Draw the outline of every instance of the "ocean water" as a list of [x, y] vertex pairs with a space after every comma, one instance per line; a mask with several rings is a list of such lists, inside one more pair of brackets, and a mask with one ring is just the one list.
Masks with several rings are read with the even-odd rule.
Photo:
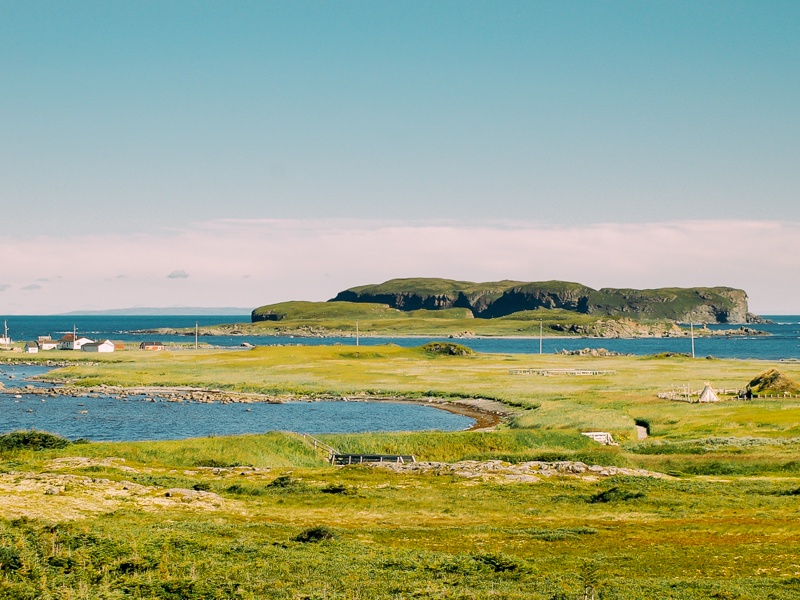
[[[162, 328], [193, 328], [196, 322], [201, 326], [214, 324], [242, 322], [242, 316], [190, 316], [6, 316], [11, 339], [26, 340], [50, 334], [54, 339], [72, 331], [74, 325], [79, 333], [95, 339], [107, 338], [137, 343], [157, 337], [161, 342], [193, 342], [194, 336], [166, 336], [138, 333], [142, 330]], [[800, 315], [786, 316], [767, 316], [773, 324], [755, 325], [750, 327], [770, 332], [771, 336], [751, 336], [699, 337], [695, 339], [695, 352], [697, 356], [713, 356], [721, 358], [747, 358], [769, 360], [800, 359]], [[544, 338], [542, 346], [543, 353], [553, 353], [564, 349], [601, 348], [636, 355], [644, 355], [666, 352], [691, 352], [691, 341], [687, 338], [602, 339], [593, 338]], [[355, 345], [353, 337], [333, 338], [239, 336], [201, 336], [201, 342], [221, 347], [236, 347], [245, 342], [255, 345], [295, 344], [312, 345], [336, 344]], [[539, 353], [539, 339], [499, 338], [474, 338], [455, 340], [480, 352], [511, 353]], [[371, 337], [362, 335], [359, 342], [365, 346], [391, 343], [409, 347], [444, 338], [401, 338]], [[712, 325], [711, 329], [736, 329], [734, 325]]]

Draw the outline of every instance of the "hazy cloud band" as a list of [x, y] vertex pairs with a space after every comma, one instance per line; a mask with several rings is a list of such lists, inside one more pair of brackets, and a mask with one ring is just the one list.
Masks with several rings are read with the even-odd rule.
[[[482, 223], [460, 222], [421, 223], [390, 221], [314, 220], [223, 220], [193, 224], [184, 229], [123, 235], [98, 235], [53, 239], [48, 237], [0, 238], [5, 292], [0, 299], [0, 314], [41, 314], [81, 309], [135, 306], [252, 306], [292, 299], [326, 300], [345, 287], [398, 277], [431, 276], [478, 281], [508, 278], [533, 281], [555, 279], [577, 281], [595, 287], [735, 286], [748, 290], [755, 313], [800, 314], [800, 222], [757, 221], [683, 221], [637, 224], [600, 224], [571, 227], [509, 222]], [[38, 290], [29, 283], [35, 280], [50, 280]]]

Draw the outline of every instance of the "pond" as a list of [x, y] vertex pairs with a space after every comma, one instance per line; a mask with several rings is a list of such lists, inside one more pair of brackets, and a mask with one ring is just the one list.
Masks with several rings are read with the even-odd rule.
[[24, 393], [24, 385], [43, 386], [23, 379], [47, 371], [43, 367], [2, 365], [0, 369], [0, 381], [5, 387], [0, 393], [0, 434], [23, 429], [36, 429], [59, 434], [70, 439], [85, 438], [95, 441], [125, 441], [182, 439], [194, 437], [222, 436], [273, 431], [294, 431], [312, 434], [433, 430], [454, 431], [468, 429], [475, 423], [474, 419], [421, 404], [396, 402], [333, 401], [270, 403], [227, 403], [173, 402], [149, 398], [143, 395], [118, 399], [114, 396], [87, 397], [45, 396]]

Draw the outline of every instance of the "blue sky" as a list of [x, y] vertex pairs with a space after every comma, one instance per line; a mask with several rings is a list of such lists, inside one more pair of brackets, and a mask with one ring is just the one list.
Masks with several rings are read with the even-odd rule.
[[[800, 312], [800, 283], [764, 289], [758, 278], [800, 273], [800, 244], [795, 235], [800, 217], [800, 2], [23, 2], [0, 1], [0, 147], [1, 251], [18, 257], [0, 269], [0, 313], [37, 312], [136, 305], [199, 305], [200, 283], [223, 275], [197, 261], [200, 230], [238, 237], [242, 221], [251, 220], [249, 253], [264, 253], [264, 265], [229, 282], [230, 297], [205, 293], [217, 305], [256, 305], [302, 295], [323, 300], [343, 287], [399, 276], [433, 275], [471, 279], [577, 279], [594, 286], [734, 285], [749, 290], [756, 311]], [[633, 231], [675, 230], [686, 244], [699, 221], [720, 235], [720, 246], [736, 242], [724, 232], [773, 231], [771, 244], [746, 246], [761, 270], [708, 262], [708, 253], [669, 264], [662, 281], [626, 258], [609, 271], [568, 250], [603, 226], [611, 233], [600, 241], [612, 256], [633, 254], [653, 260], [673, 250], [654, 247]], [[457, 232], [458, 247], [409, 263], [388, 252], [371, 233], [400, 231], [423, 246], [440, 225]], [[507, 228], [543, 239], [555, 230], [548, 255], [526, 260], [506, 255]], [[324, 264], [331, 253], [321, 240], [353, 240], [359, 233], [374, 241], [347, 264]], [[106, 249], [95, 271], [76, 266], [90, 237]], [[291, 246], [317, 250], [316, 263], [295, 262], [296, 280], [275, 275], [297, 255]], [[478, 251], [487, 265], [477, 267], [470, 244], [475, 225], [496, 232]], [[102, 292], [105, 280], [128, 279], [130, 288]], [[35, 240], [39, 251], [18, 253], [12, 248]], [[228, 254], [223, 264], [246, 263], [246, 255]], [[276, 231], [296, 233], [275, 248]], [[317, 288], [299, 281], [315, 276]]]

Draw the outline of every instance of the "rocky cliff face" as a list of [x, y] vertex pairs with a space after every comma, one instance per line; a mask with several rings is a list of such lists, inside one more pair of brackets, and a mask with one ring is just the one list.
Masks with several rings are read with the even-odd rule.
[[397, 309], [409, 311], [423, 309], [432, 310], [454, 308], [467, 308], [477, 315], [481, 315], [491, 307], [503, 294], [509, 288], [521, 282], [505, 281], [476, 284], [475, 283], [441, 279], [416, 279], [391, 280], [381, 284], [357, 287], [340, 292], [332, 301], [369, 302], [385, 304]]
[[752, 323], [755, 317], [747, 312], [747, 294], [742, 290], [724, 287], [704, 288], [666, 288], [646, 290], [603, 288], [598, 291], [578, 283], [555, 281], [526, 283], [510, 281], [494, 282], [485, 284], [436, 279], [402, 279], [389, 281], [382, 284], [362, 286], [340, 292], [332, 301], [368, 302], [385, 304], [401, 310], [467, 308], [478, 318], [495, 318], [537, 308], [562, 309], [579, 313], [612, 316], [627, 316], [632, 318], [702, 323]]

